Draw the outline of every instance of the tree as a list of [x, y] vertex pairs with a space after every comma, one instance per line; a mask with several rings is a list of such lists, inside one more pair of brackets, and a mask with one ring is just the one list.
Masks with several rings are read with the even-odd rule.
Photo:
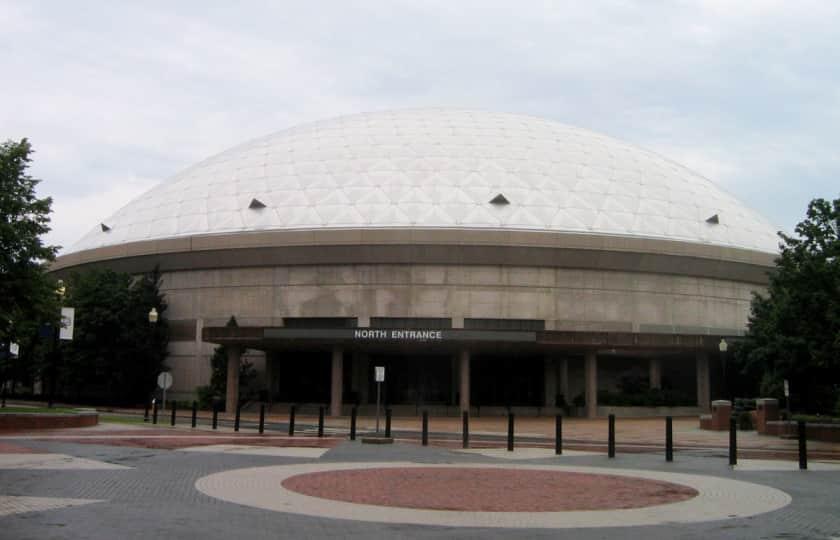
[[840, 200], [815, 199], [809, 205], [806, 218], [796, 226], [794, 237], [779, 233], [782, 240], [781, 251], [766, 294], [754, 294], [746, 339], [736, 350], [736, 358], [747, 377], [759, 383], [761, 394], [781, 394], [782, 380], [789, 379], [792, 393], [798, 397], [798, 406], [808, 412], [829, 412], [838, 405], [840, 376]]
[[[220, 406], [224, 408], [224, 397], [226, 393], [227, 379], [227, 349], [223, 344], [215, 348], [211, 361], [211, 379], [209, 385], [198, 387], [197, 391], [199, 404], [203, 408], [209, 408], [215, 400], [221, 400]], [[250, 387], [256, 376], [256, 372], [251, 363], [243, 360], [240, 365], [239, 388], [240, 400], [248, 398], [252, 392]], [[226, 327], [239, 327], [236, 318], [232, 315], [226, 324]]]
[[46, 265], [55, 258], [58, 247], [44, 245], [41, 236], [50, 230], [49, 225], [52, 199], [48, 197], [38, 199], [35, 193], [35, 186], [40, 182], [27, 174], [32, 150], [28, 141], [24, 139], [18, 142], [10, 141], [0, 144], [0, 300], [0, 355], [3, 361], [0, 377], [4, 384], [10, 367], [7, 354], [10, 342], [14, 341], [30, 346], [41, 322], [57, 324], [59, 316], [58, 299], [55, 294], [56, 280], [46, 274]]
[[[157, 270], [149, 274], [136, 276], [105, 269], [95, 269], [82, 273], [75, 273], [68, 278], [66, 304], [75, 307], [75, 331], [73, 341], [62, 344], [62, 358], [59, 376], [61, 391], [65, 396], [80, 401], [134, 404], [144, 402], [155, 388], [157, 374], [165, 368], [169, 332], [165, 314], [167, 306], [159, 290], [160, 276]], [[149, 310], [156, 308], [159, 315], [158, 321], [153, 324], [148, 321]]]

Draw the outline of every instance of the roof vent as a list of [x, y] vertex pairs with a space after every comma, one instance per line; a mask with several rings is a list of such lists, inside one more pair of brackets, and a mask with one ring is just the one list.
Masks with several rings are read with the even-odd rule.
[[107, 232], [111, 231], [111, 227], [110, 227], [103, 223], [100, 223], [102, 232]]
[[719, 224], [720, 220], [719, 219], [719, 214], [715, 214], [710, 217], [706, 219], [706, 222], [710, 224]]
[[266, 207], [266, 205], [257, 199], [253, 198], [249, 205], [249, 209], [261, 209]]
[[490, 204], [497, 205], [507, 205], [511, 203], [508, 200], [503, 194], [499, 193], [490, 201]]

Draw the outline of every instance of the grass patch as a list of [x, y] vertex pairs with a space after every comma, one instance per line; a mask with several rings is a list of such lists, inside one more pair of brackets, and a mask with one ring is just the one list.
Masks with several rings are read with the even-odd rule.
[[103, 415], [101, 413], [99, 419], [100, 423], [115, 423], [119, 424], [146, 425], [150, 425], [150, 422], [144, 422], [142, 416], [133, 416], [111, 415]]
[[42, 407], [32, 407], [12, 406], [8, 406], [0, 409], [0, 414], [25, 413], [51, 413], [55, 414], [64, 413], [79, 413], [80, 411], [76, 409], [70, 408], [52, 407], [54, 408]]

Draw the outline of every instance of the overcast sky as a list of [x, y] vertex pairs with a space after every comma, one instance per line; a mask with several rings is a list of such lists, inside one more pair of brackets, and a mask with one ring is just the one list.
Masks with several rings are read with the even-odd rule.
[[54, 197], [53, 231], [46, 240], [66, 247], [134, 197], [191, 164], [241, 142], [301, 123], [348, 113], [411, 107], [463, 107], [534, 115], [598, 131], [659, 152], [708, 177], [766, 216], [779, 229], [791, 230], [813, 197], [837, 198], [840, 191], [840, 1], [631, 1], [575, 2], [477, 1], [288, 2], [0, 1], [0, 140], [28, 137], [36, 150], [32, 173], [42, 181], [38, 192]]

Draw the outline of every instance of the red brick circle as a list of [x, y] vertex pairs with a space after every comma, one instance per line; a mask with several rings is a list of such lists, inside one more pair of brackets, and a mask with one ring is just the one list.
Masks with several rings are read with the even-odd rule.
[[604, 474], [592, 474], [560, 471], [465, 467], [414, 467], [327, 471], [291, 476], [281, 483], [284, 488], [309, 496], [354, 503], [418, 509], [465, 511], [514, 512], [545, 512], [583, 510], [602, 510], [636, 508], [681, 501], [695, 497], [698, 493], [694, 488], [661, 481]]

